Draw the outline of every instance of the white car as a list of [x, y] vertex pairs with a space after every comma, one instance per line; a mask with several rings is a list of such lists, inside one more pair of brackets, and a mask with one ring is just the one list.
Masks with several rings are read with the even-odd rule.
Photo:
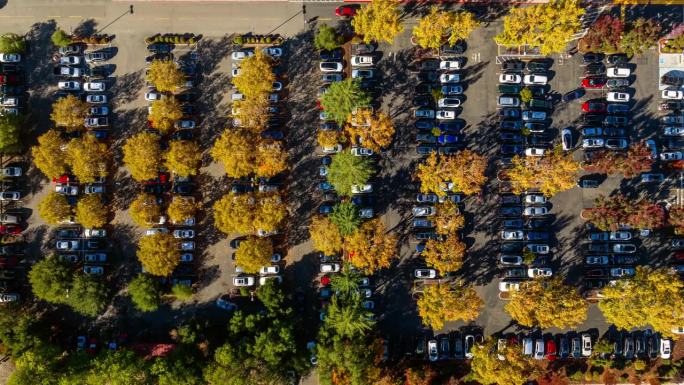
[[254, 277], [250, 276], [239, 276], [233, 278], [233, 285], [237, 287], [248, 287], [253, 286], [255, 281]]
[[236, 51], [232, 52], [231, 57], [232, 60], [237, 61], [241, 61], [247, 58], [248, 57], [254, 56], [254, 52], [250, 50], [247, 50], [243, 51]]
[[278, 275], [270, 275], [266, 276], [263, 276], [259, 278], [259, 283], [260, 285], [264, 285], [266, 284], [268, 280], [275, 280], [278, 284], [282, 283], [283, 279], [282, 276]]
[[92, 92], [103, 92], [106, 90], [106, 86], [105, 82], [101, 81], [90, 81], [92, 82], [87, 82], [83, 84], [83, 88], [85, 91]]
[[173, 234], [174, 238], [183, 239], [191, 239], [195, 237], [195, 233], [194, 230], [188, 229], [176, 229], [178, 230], [174, 230]]
[[611, 67], [607, 69], [607, 77], [610, 78], [628, 78], [631, 74], [631, 72], [629, 68], [621, 67]]
[[539, 360], [540, 360], [544, 359], [545, 355], [545, 349], [544, 340], [542, 339], [536, 339], [535, 344], [534, 359]]
[[679, 100], [684, 99], [684, 92], [680, 90], [663, 90], [661, 94], [662, 99], [677, 100]]
[[325, 273], [336, 273], [340, 271], [340, 265], [337, 263], [324, 263], [320, 265], [320, 272]]
[[107, 261], [107, 254], [105, 253], [86, 253], [84, 256], [84, 261], [87, 263], [106, 263]]
[[523, 240], [524, 236], [524, 235], [523, 231], [519, 230], [503, 230], [500, 232], [500, 236], [502, 240], [511, 241], [519, 240]]
[[338, 153], [342, 151], [343, 147], [341, 144], [338, 144], [331, 147], [322, 147], [322, 152], [327, 154], [331, 154]]
[[0, 62], [5, 63], [17, 63], [21, 61], [21, 55], [19, 54], [5, 53], [0, 53]]
[[352, 155], [357, 156], [371, 156], [374, 154], [373, 150], [367, 148], [361, 147], [352, 147], [350, 151]]
[[2, 168], [0, 176], [1, 175], [5, 177], [17, 177], [22, 176], [23, 172], [21, 167], [17, 167], [9, 166], [11, 167], [6, 167]]
[[526, 247], [528, 250], [536, 254], [548, 254], [550, 250], [549, 246], [545, 244], [527, 244]]
[[498, 286], [500, 292], [506, 292], [519, 291], [520, 289], [520, 282], [516, 281], [500, 281]]
[[183, 251], [190, 251], [195, 249], [195, 243], [192, 241], [182, 241], [180, 245], [180, 249]]
[[629, 102], [630, 100], [630, 96], [628, 93], [622, 92], [612, 91], [614, 92], [608, 92], [606, 98], [607, 101], [612, 102]]
[[663, 135], [668, 136], [684, 136], [684, 127], [679, 127], [669, 126], [663, 128]]
[[14, 302], [19, 300], [19, 294], [15, 293], [3, 293], [1, 294], [0, 295], [0, 302], [4, 303], [5, 302]]
[[373, 191], [373, 187], [372, 184], [359, 185], [353, 184], [351, 187], [351, 191], [354, 195], [355, 194], [369, 193]]
[[280, 267], [276, 265], [274, 266], [265, 266], [261, 267], [260, 272], [261, 275], [275, 274], [279, 274], [280, 270]]
[[515, 74], [500, 74], [499, 77], [499, 83], [508, 84], [519, 84], [523, 81], [521, 75]]
[[79, 191], [78, 186], [73, 186], [67, 185], [59, 184], [55, 186], [55, 192], [59, 193], [60, 194], [74, 196], [78, 195]]
[[611, 277], [615, 277], [616, 278], [633, 276], [635, 273], [635, 269], [631, 268], [612, 268], [611, 267], [610, 272]]
[[435, 214], [437, 209], [433, 206], [419, 206], [417, 207], [413, 207], [412, 211], [414, 216], [419, 217], [430, 216]]
[[459, 74], [449, 73], [444, 73], [446, 74], [441, 74], [439, 78], [440, 83], [455, 83], [460, 82], [461, 78]]
[[14, 191], [6, 191], [4, 192], [0, 192], [0, 201], [15, 201], [20, 200], [21, 196], [20, 192]]
[[155, 90], [145, 93], [144, 97], [146, 101], [150, 101], [161, 100], [162, 98], [162, 94], [159, 92]]
[[600, 148], [604, 147], [604, 140], [601, 138], [586, 138], [588, 139], [583, 139], [582, 143], [582, 147], [585, 148]]
[[374, 60], [372, 56], [368, 56], [364, 55], [365, 56], [352, 56], [351, 59], [351, 65], [354, 66], [358, 67], [371, 66], [374, 64]]
[[0, 106], [7, 107], [17, 107], [19, 103], [19, 98], [15, 96], [2, 96], [4, 97], [0, 97]]
[[460, 107], [461, 103], [461, 101], [459, 98], [455, 98], [451, 97], [452, 98], [440, 98], [438, 101], [438, 107], [443, 108], [456, 107]]
[[106, 95], [102, 94], [91, 94], [86, 96], [86, 101], [87, 103], [96, 104], [103, 104], [107, 103], [108, 100]]
[[524, 198], [524, 202], [528, 204], [544, 204], [547, 202], [547, 198], [542, 194], [526, 194]]
[[664, 152], [660, 154], [660, 159], [664, 161], [670, 161], [681, 160], [683, 157], [683, 153], [679, 151], [674, 151], [670, 152]]
[[592, 350], [592, 340], [590, 335], [585, 333], [581, 335], [582, 352], [581, 353], [583, 357], [587, 357], [591, 356]]
[[84, 236], [87, 238], [102, 238], [106, 237], [106, 231], [105, 229], [101, 229], [87, 228], [84, 232]]
[[548, 212], [548, 208], [544, 207], [525, 207], [523, 211], [523, 215], [526, 216], [537, 216], [546, 215]]
[[283, 49], [280, 47], [267, 47], [262, 49], [262, 52], [272, 57], [281, 57], [283, 54]]
[[78, 65], [83, 63], [82, 57], [78, 56], [62, 56], [61, 58], [60, 56], [59, 64], [62, 65]]
[[663, 359], [670, 359], [671, 355], [671, 340], [663, 338], [660, 342], [660, 357]]
[[530, 147], [525, 150], [525, 155], [528, 156], [536, 156], [534, 157], [544, 156], [545, 152], [545, 150], [541, 148]]
[[527, 272], [528, 276], [528, 277], [532, 278], [543, 277], [548, 277], [552, 276], [552, 269], [547, 267], [543, 268], [529, 268]]
[[525, 85], [546, 85], [548, 82], [548, 77], [544, 75], [525, 75], [523, 81]]
[[239, 68], [233, 68], [231, 71], [231, 75], [232, 77], [236, 77], [240, 75], [241, 71], [241, 69]]
[[631, 232], [627, 231], [617, 231], [613, 232], [610, 232], [609, 236], [609, 240], [614, 241], [624, 241], [629, 240], [633, 237], [632, 236]]
[[343, 70], [343, 64], [340, 62], [320, 62], [319, 67], [320, 71], [325, 72], [342, 72]]
[[167, 233], [170, 231], [166, 228], [162, 228], [164, 227], [160, 228], [151, 228], [147, 230], [145, 234], [148, 236], [151, 236], [160, 233]]
[[77, 91], [81, 89], [81, 83], [77, 81], [59, 81], [58, 84], [58, 89], [62, 90], [73, 91]]
[[438, 346], [438, 345], [437, 341], [433, 339], [434, 340], [429, 340], [427, 344], [429, 360], [432, 362], [437, 361], [439, 357]]
[[433, 279], [437, 277], [437, 271], [434, 269], [415, 269], [414, 272], [414, 277], [418, 279]]
[[570, 129], [566, 128], [562, 130], [562, 147], [564, 151], [569, 151], [572, 147], [572, 133]]
[[438, 110], [436, 114], [436, 119], [443, 120], [452, 120], [456, 118], [456, 114], [455, 111], [447, 110]]
[[460, 61], [456, 60], [441, 60], [439, 66], [440, 70], [456, 70], [460, 69], [461, 65], [460, 66]]

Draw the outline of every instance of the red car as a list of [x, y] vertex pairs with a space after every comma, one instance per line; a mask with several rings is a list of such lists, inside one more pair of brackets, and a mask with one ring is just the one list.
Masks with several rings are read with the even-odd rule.
[[161, 184], [165, 184], [169, 183], [170, 179], [170, 174], [167, 172], [159, 172], [157, 178], [152, 179], [144, 181], [143, 183], [147, 185]]
[[18, 260], [16, 256], [1, 256], [0, 259], [0, 267], [3, 268], [13, 268], [17, 266]]
[[19, 83], [19, 79], [17, 75], [0, 75], [0, 84], [15, 84]]
[[556, 346], [556, 345], [552, 338], [546, 341], [546, 356], [547, 360], [552, 361], [556, 360], [557, 358], [556, 353], [557, 355]]
[[599, 89], [604, 87], [606, 83], [606, 78], [602, 77], [587, 77], [582, 80], [581, 86], [585, 88], [595, 89]]
[[599, 113], [605, 113], [607, 108], [607, 104], [602, 102], [592, 101], [588, 101], [583, 103], [582, 107], [582, 111], [586, 112]]
[[684, 260], [684, 251], [678, 251], [674, 254], [673, 258], [676, 260]]
[[356, 12], [359, 7], [359, 5], [354, 5], [351, 4], [347, 5], [343, 5], [336, 8], [335, 12], [336, 16], [343, 17], [352, 17], [356, 15]]
[[77, 181], [75, 177], [67, 174], [64, 174], [59, 177], [55, 178], [52, 179], [52, 182], [58, 184], [67, 184], [65, 185], [73, 184], [77, 184]]
[[16, 225], [0, 225], [0, 234], [5, 235], [9, 234], [12, 235], [17, 235], [21, 233], [22, 231], [21, 227]]

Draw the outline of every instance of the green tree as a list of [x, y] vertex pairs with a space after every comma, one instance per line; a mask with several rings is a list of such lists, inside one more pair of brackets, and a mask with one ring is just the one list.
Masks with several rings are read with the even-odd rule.
[[0, 52], [7, 53], [12, 53], [21, 54], [26, 51], [26, 43], [23, 37], [13, 33], [6, 33], [0, 36]]
[[64, 195], [59, 194], [54, 191], [50, 191], [39, 203], [38, 210], [40, 217], [48, 224], [55, 225], [68, 218], [72, 214], [72, 209]]
[[0, 116], [0, 152], [7, 154], [15, 154], [21, 152], [20, 137], [21, 124], [22, 120], [20, 116], [6, 114], [8, 115]]
[[344, 338], [323, 327], [320, 332], [315, 352], [318, 359], [318, 371], [321, 383], [329, 385], [334, 383], [356, 385], [365, 385], [373, 383], [372, 375], [375, 369], [374, 361], [375, 355], [373, 349], [369, 349], [370, 344], [366, 335], [358, 335], [352, 338]]
[[351, 202], [342, 202], [337, 204], [333, 207], [333, 211], [329, 217], [332, 222], [337, 226], [342, 236], [345, 237], [353, 233], [361, 224], [361, 219], [359, 215], [359, 211], [357, 206]]
[[172, 286], [171, 290], [172, 294], [176, 297], [177, 300], [181, 301], [185, 301], [189, 300], [192, 296], [193, 292], [191, 287], [185, 284], [184, 284], [179, 283]]
[[74, 278], [72, 287], [69, 293], [69, 305], [78, 313], [84, 315], [93, 317], [101, 313], [106, 307], [108, 299], [108, 288], [104, 281], [91, 275], [77, 274]]
[[145, 312], [151, 311], [155, 311], [158, 307], [161, 301], [161, 293], [156, 280], [152, 276], [142, 273], [133, 278], [128, 286], [128, 293], [131, 297], [132, 301], [138, 310]]
[[318, 28], [317, 32], [314, 39], [314, 45], [316, 49], [323, 50], [331, 50], [340, 46], [344, 41], [343, 37], [337, 34], [336, 29], [325, 24], [321, 24]]
[[145, 385], [151, 383], [148, 365], [143, 359], [132, 351], [126, 349], [112, 350], [104, 349], [92, 362], [91, 367], [85, 381], [86, 385]]
[[337, 296], [333, 296], [330, 304], [326, 307], [327, 313], [324, 320], [325, 325], [334, 330], [336, 334], [342, 337], [353, 337], [357, 335], [361, 335], [371, 329], [374, 323], [369, 317], [371, 313], [362, 307], [357, 295], [357, 300], [348, 301], [347, 303], [340, 303]]
[[29, 273], [29, 280], [34, 295], [43, 300], [53, 303], [66, 303], [69, 293], [69, 289], [72, 279], [72, 267], [61, 261], [55, 256], [49, 256], [33, 265]]
[[357, 270], [351, 268], [345, 264], [340, 274], [336, 274], [331, 277], [331, 287], [337, 294], [335, 295], [346, 298], [356, 293], [360, 285], [361, 276]]
[[321, 97], [320, 102], [330, 120], [336, 121], [339, 125], [343, 125], [346, 121], [348, 117], [356, 108], [365, 107], [371, 104], [372, 99], [368, 93], [361, 89], [359, 79], [353, 79], [349, 78], [343, 81], [332, 83], [325, 94]]
[[65, 47], [72, 43], [70, 42], [72, 41], [71, 36], [66, 33], [62, 29], [58, 28], [51, 36], [51, 40], [56, 46], [61, 47]]
[[200, 364], [194, 355], [183, 352], [178, 353], [174, 352], [169, 356], [156, 358], [150, 369], [151, 372], [156, 378], [158, 385], [203, 385], [206, 383], [202, 380], [199, 368]]
[[662, 28], [658, 21], [649, 19], [639, 18], [633, 22], [628, 24], [628, 29], [624, 32], [619, 44], [622, 51], [630, 56], [641, 54], [647, 49], [655, 45], [659, 39]]
[[371, 160], [366, 157], [358, 157], [353, 155], [349, 152], [344, 151], [333, 155], [331, 164], [329, 168], [328, 180], [339, 194], [345, 196], [352, 196], [351, 189], [352, 185], [363, 185], [368, 181], [375, 171]]

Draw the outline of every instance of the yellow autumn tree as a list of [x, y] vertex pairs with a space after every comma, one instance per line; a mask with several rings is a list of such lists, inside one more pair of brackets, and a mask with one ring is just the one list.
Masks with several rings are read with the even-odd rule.
[[559, 277], [550, 279], [536, 279], [520, 283], [520, 290], [511, 292], [511, 299], [504, 307], [514, 320], [523, 326], [544, 328], [555, 327], [563, 329], [577, 326], [587, 318], [588, 304], [573, 286], [565, 285]]
[[466, 195], [470, 195], [479, 193], [486, 182], [485, 172], [487, 165], [487, 158], [470, 150], [464, 150], [452, 155], [438, 155], [433, 152], [422, 164], [418, 165], [416, 176], [421, 181], [421, 192], [426, 193], [434, 193], [440, 196], [444, 196], [449, 192], [460, 192]]
[[226, 129], [216, 141], [211, 151], [211, 155], [214, 160], [222, 163], [228, 176], [234, 178], [241, 178], [249, 175], [253, 173], [255, 169], [255, 157], [254, 150], [256, 139], [254, 134], [245, 130], [239, 129]]
[[287, 152], [282, 143], [283, 142], [268, 140], [267, 141], [263, 141], [256, 146], [256, 157], [257, 165], [256, 170], [256, 177], [272, 177], [282, 172], [287, 169]]
[[241, 234], [249, 234], [254, 232], [253, 217], [254, 219], [254, 203], [255, 199], [253, 195], [249, 194], [236, 194], [231, 192], [225, 195], [215, 203], [213, 208], [215, 225], [217, 229], [226, 234], [238, 233]]
[[353, 233], [344, 240], [344, 248], [346, 251], [349, 262], [356, 267], [365, 271], [371, 274], [377, 270], [389, 267], [392, 260], [397, 257], [397, 237], [393, 234], [389, 234], [381, 219], [375, 218], [364, 223]]
[[168, 233], [157, 233], [142, 237], [138, 244], [137, 256], [146, 271], [150, 274], [158, 276], [169, 276], [180, 262], [179, 253], [180, 242]]
[[[395, 129], [390, 117], [382, 113], [378, 113], [374, 114], [370, 109], [360, 109], [354, 114], [349, 116], [347, 122], [345, 129], [353, 145], [361, 145], [374, 151], [379, 152], [390, 145], [395, 133]], [[355, 122], [358, 124], [351, 124]]]
[[170, 221], [175, 224], [177, 223], [181, 223], [195, 216], [197, 208], [196, 202], [191, 197], [174, 196], [171, 202], [168, 207], [167, 212]]
[[425, 248], [421, 254], [424, 259], [426, 264], [438, 270], [443, 275], [447, 273], [454, 272], [462, 267], [466, 249], [465, 243], [461, 241], [457, 234], [450, 234], [443, 240], [430, 239], [425, 243]]
[[375, 0], [357, 11], [351, 22], [353, 28], [356, 34], [362, 35], [364, 43], [370, 43], [374, 41], [380, 42], [383, 41], [392, 44], [394, 38], [404, 30], [400, 20], [401, 14], [399, 8], [400, 2], [396, 0]]
[[[473, 380], [480, 384], [487, 385], [520, 385], [526, 383], [530, 378], [534, 378], [543, 372], [541, 368], [536, 364], [532, 358], [523, 354], [523, 350], [517, 345], [507, 346], [501, 350], [496, 349], [496, 339], [492, 337], [488, 337], [482, 345], [477, 344], [472, 348], [471, 352], [473, 356], [471, 363], [471, 373]], [[500, 360], [498, 355], [501, 355], [506, 359]], [[496, 350], [496, 354], [492, 353]]]
[[617, 280], [615, 284], [606, 286], [602, 291], [602, 299], [598, 305], [607, 321], [613, 324], [618, 328], [627, 330], [645, 327], [649, 324], [655, 330], [665, 335], [672, 336], [672, 328], [684, 325], [684, 283], [673, 270], [666, 268], [659, 268], [637, 267], [634, 276]]
[[129, 208], [129, 213], [133, 221], [140, 227], [149, 227], [158, 222], [161, 215], [161, 209], [157, 201], [156, 197], [150, 194], [142, 193], [141, 192], [131, 204]]
[[66, 162], [70, 167], [73, 174], [81, 183], [91, 183], [95, 182], [96, 178], [103, 178], [107, 176], [107, 163], [109, 156], [108, 146], [97, 139], [92, 135], [86, 135], [82, 138], [74, 138], [68, 144], [65, 156]]
[[176, 64], [171, 60], [153, 60], [147, 71], [145, 78], [147, 82], [153, 84], [156, 89], [161, 92], [171, 92], [184, 83], [184, 76]]
[[254, 55], [243, 60], [240, 64], [240, 72], [238, 76], [233, 77], [232, 82], [240, 93], [242, 93], [248, 99], [252, 99], [263, 98], [273, 91], [273, 82], [276, 80], [272, 70], [272, 58], [257, 49]]
[[460, 212], [458, 205], [450, 200], [447, 200], [440, 204], [436, 205], [436, 213], [434, 217], [434, 221], [437, 233], [446, 235], [449, 234], [454, 234], [461, 229], [462, 229], [465, 223], [465, 218]]
[[182, 118], [183, 115], [181, 106], [177, 99], [174, 97], [163, 96], [160, 100], [155, 100], [151, 102], [151, 111], [148, 117], [152, 124], [152, 127], [164, 134], [169, 133], [174, 127], [176, 121]]
[[277, 194], [273, 194], [271, 195], [262, 195], [258, 196], [255, 210], [253, 212], [253, 224], [256, 230], [263, 230], [269, 232], [275, 231], [279, 229], [287, 217], [287, 208], [281, 196]]
[[34, 164], [43, 174], [49, 178], [59, 177], [67, 171], [65, 158], [63, 154], [66, 144], [57, 130], [50, 130], [38, 137], [38, 145], [32, 147], [31, 150]]
[[182, 177], [186, 177], [198, 174], [202, 154], [199, 146], [195, 141], [181, 140], [173, 140], [175, 141], [170, 141], [169, 148], [164, 156], [166, 167], [175, 174]]
[[309, 233], [314, 245], [314, 249], [320, 251], [326, 255], [334, 255], [342, 251], [343, 239], [337, 226], [324, 216], [316, 216], [312, 218], [309, 228]]
[[123, 159], [124, 163], [129, 170], [133, 179], [140, 182], [157, 177], [162, 160], [159, 140], [159, 136], [147, 132], [143, 132], [130, 137], [123, 146]]
[[41, 218], [49, 225], [55, 225], [68, 218], [72, 213], [72, 209], [67, 201], [66, 196], [59, 194], [54, 191], [50, 191], [41, 201], [38, 206], [38, 212]]
[[458, 320], [471, 321], [477, 318], [483, 302], [472, 287], [464, 286], [459, 284], [447, 283], [437, 283], [439, 284], [425, 285], [421, 294], [417, 302], [418, 312], [424, 325], [436, 330], [442, 329], [446, 321], [454, 321]]
[[439, 49], [445, 41], [447, 37], [448, 31], [451, 27], [453, 23], [454, 16], [454, 12], [444, 11], [440, 10], [438, 6], [432, 6], [429, 13], [418, 20], [418, 25], [413, 28], [413, 36], [419, 46], [427, 48]]
[[332, 130], [319, 130], [317, 135], [317, 139], [318, 143], [321, 147], [329, 147], [327, 148], [333, 147], [340, 143], [340, 135], [338, 131]]
[[550, 197], [560, 192], [573, 188], [576, 184], [580, 169], [579, 163], [574, 160], [572, 154], [565, 154], [557, 148], [541, 157], [533, 157], [515, 156], [512, 161], [512, 166], [507, 172], [514, 194], [520, 194], [525, 191], [539, 189], [545, 196]]
[[241, 242], [236, 252], [236, 265], [241, 267], [246, 273], [253, 274], [258, 273], [261, 267], [264, 266], [270, 265], [270, 259], [273, 253], [273, 247], [270, 239], [266, 238], [249, 237]]
[[454, 45], [459, 41], [467, 39], [473, 31], [479, 27], [480, 23], [472, 12], [466, 11], [459, 11], [454, 14], [451, 26], [448, 42], [450, 45]]
[[238, 119], [244, 128], [258, 134], [262, 132], [266, 126], [269, 118], [271, 115], [266, 111], [269, 106], [268, 94], [250, 97], [246, 97], [242, 100], [233, 102], [232, 113], [233, 117]]
[[75, 208], [75, 215], [77, 222], [86, 228], [102, 228], [107, 222], [108, 210], [107, 206], [102, 203], [102, 197], [98, 194], [89, 194], [79, 199]]
[[50, 115], [51, 120], [59, 127], [65, 127], [66, 131], [68, 132], [81, 129], [84, 127], [84, 120], [89, 111], [90, 105], [74, 95], [69, 94], [56, 100], [52, 106], [52, 111]]
[[567, 44], [571, 39], [573, 35], [581, 30], [581, 17], [585, 11], [578, 0], [555, 0], [548, 3], [514, 8], [504, 17], [504, 30], [493, 39], [499, 44], [509, 47], [524, 45], [539, 48], [541, 54], [546, 55], [563, 52]]

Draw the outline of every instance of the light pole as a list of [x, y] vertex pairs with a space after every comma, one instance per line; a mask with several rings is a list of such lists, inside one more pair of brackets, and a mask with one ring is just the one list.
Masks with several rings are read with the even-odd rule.
[[94, 33], [95, 34], [100, 33], [105, 29], [123, 17], [128, 14], [133, 14], [134, 12], [134, 7], [135, 6], [131, 5], [129, 6], [129, 10], [125, 11], [122, 15], [119, 16], [111, 22], [103, 27], [99, 30]]

